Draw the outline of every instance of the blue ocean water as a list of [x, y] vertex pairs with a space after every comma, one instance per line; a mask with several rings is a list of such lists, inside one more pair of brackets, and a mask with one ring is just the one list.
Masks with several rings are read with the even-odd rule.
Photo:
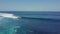
[[37, 11], [39, 12], [29, 11], [31, 12], [23, 11], [19, 11], [21, 12], [15, 11], [2, 11], [4, 12], [0, 11], [0, 13], [4, 13], [13, 14], [16, 16], [18, 16], [18, 19], [6, 18], [5, 17], [2, 19], [1, 20], [2, 17], [0, 17], [0, 34], [60, 34], [60, 12], [41, 12]]

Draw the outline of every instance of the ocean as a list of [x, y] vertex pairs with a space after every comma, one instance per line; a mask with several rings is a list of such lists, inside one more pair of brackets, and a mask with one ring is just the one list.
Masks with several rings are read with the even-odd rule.
[[0, 34], [60, 34], [60, 12], [55, 11], [57, 12], [52, 11], [54, 12], [50, 11], [52, 12], [48, 11], [0, 11]]

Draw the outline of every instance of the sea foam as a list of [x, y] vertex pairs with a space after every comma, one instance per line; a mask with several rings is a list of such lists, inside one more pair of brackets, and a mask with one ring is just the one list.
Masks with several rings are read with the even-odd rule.
[[0, 13], [0, 17], [4, 17], [9, 18], [17, 19], [19, 17], [14, 15], [14, 14], [2, 13]]

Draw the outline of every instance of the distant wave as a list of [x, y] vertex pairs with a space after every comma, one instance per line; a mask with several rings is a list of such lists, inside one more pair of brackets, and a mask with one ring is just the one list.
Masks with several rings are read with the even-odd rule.
[[51, 18], [42, 18], [30, 17], [22, 17], [20, 18], [27, 19], [34, 19], [45, 20], [56, 20], [60, 21], [60, 19], [55, 18], [57, 19]]

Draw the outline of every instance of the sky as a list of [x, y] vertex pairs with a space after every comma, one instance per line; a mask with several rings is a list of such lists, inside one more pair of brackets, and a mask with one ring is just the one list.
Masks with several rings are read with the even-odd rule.
[[60, 11], [60, 0], [0, 0], [0, 11]]

